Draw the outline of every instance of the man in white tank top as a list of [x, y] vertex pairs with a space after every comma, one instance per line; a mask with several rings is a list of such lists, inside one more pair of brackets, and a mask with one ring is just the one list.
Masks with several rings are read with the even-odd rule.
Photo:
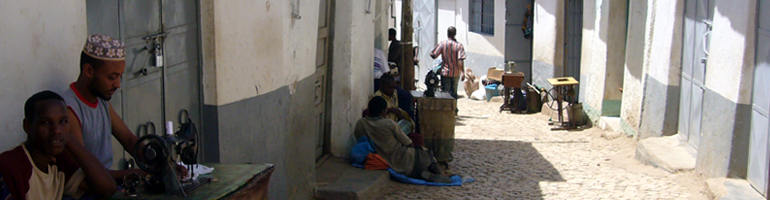
[[[62, 95], [68, 107], [68, 114], [70, 119], [76, 119], [70, 125], [70, 132], [90, 151], [101, 161], [105, 168], [111, 168], [113, 161], [111, 135], [117, 139], [126, 151], [134, 155], [134, 147], [138, 140], [137, 136], [131, 132], [127, 126], [113, 108], [109, 102], [112, 96], [120, 86], [122, 76], [125, 70], [125, 60], [124, 43], [108, 36], [96, 34], [88, 37], [81, 54], [80, 71], [78, 79], [68, 87]], [[121, 181], [126, 174], [134, 173], [147, 174], [138, 169], [131, 170], [109, 171], [114, 179]]]

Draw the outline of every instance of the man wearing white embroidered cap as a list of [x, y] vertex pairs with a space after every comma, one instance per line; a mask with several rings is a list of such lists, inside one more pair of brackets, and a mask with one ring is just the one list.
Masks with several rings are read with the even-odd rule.
[[[70, 123], [70, 130], [76, 140], [80, 142], [102, 162], [103, 166], [109, 169], [113, 162], [111, 135], [117, 139], [126, 151], [134, 155], [134, 147], [138, 140], [137, 136], [133, 134], [115, 111], [109, 102], [113, 94], [120, 88], [122, 76], [125, 70], [125, 56], [124, 43], [108, 36], [96, 34], [88, 37], [81, 53], [80, 66], [80, 74], [76, 81], [70, 85], [62, 95], [68, 107], [68, 114], [71, 119], [76, 119], [75, 123]], [[120, 182], [126, 174], [135, 173], [145, 174], [140, 170], [132, 170], [110, 171], [114, 179]]]

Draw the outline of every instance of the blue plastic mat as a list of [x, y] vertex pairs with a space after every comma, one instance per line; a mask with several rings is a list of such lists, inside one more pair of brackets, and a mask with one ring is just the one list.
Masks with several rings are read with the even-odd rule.
[[389, 168], [388, 171], [390, 172], [391, 178], [395, 179], [397, 181], [404, 183], [415, 184], [419, 185], [440, 186], [460, 186], [464, 183], [468, 183], [476, 181], [472, 178], [466, 178], [464, 179], [458, 175], [453, 175], [449, 178], [453, 181], [450, 183], [441, 183], [429, 182], [424, 180], [411, 178], [404, 175], [400, 174]]

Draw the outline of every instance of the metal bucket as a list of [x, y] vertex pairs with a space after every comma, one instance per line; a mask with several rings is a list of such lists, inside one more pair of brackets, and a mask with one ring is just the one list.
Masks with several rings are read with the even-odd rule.
[[582, 103], [575, 103], [570, 106], [569, 106], [567, 110], [568, 114], [568, 119], [571, 125], [574, 126], [579, 126], [584, 125], [586, 124], [585, 115], [583, 111], [583, 108]]

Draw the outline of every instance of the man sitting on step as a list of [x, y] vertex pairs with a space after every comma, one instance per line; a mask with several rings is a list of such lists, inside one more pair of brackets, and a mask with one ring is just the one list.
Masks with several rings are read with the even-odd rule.
[[367, 136], [373, 144], [375, 150], [389, 165], [396, 172], [414, 178], [421, 179], [433, 182], [449, 183], [451, 180], [447, 176], [443, 175], [435, 158], [426, 150], [421, 147], [413, 145], [412, 140], [404, 133], [396, 122], [383, 116], [387, 115], [388, 103], [385, 99], [379, 96], [375, 96], [369, 101], [368, 105], [369, 115], [359, 120], [356, 125], [354, 130], [354, 134], [356, 138]]

